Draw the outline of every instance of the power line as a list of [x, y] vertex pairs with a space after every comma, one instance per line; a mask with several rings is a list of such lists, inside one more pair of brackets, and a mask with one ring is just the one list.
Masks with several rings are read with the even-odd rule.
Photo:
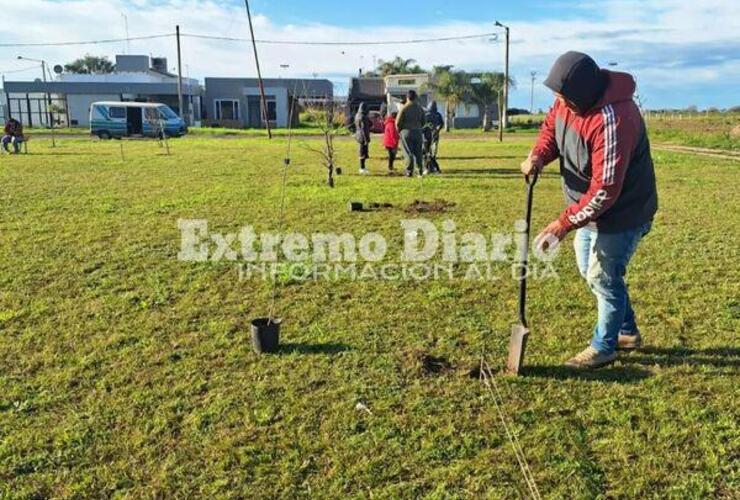
[[[394, 45], [415, 44], [441, 42], [497, 37], [497, 33], [481, 33], [483, 34], [444, 37], [402, 40], [378, 41], [328, 41], [324, 42], [316, 41], [276, 40], [257, 39], [255, 42], [261, 44], [284, 45], [327, 46], [358, 46], [381, 45]], [[221, 41], [248, 42], [252, 40], [246, 38], [217, 36], [213, 35], [193, 34], [182, 34], [183, 37]]]
[[[366, 46], [389, 45], [401, 45], [457, 41], [497, 37], [497, 33], [481, 33], [483, 34], [402, 40], [376, 41], [331, 41], [281, 40], [259, 39], [254, 41], [259, 44], [282, 45], [323, 46]], [[109, 44], [175, 37], [175, 33], [161, 34], [134, 37], [79, 41], [51, 42], [19, 43], [0, 43], [0, 48], [47, 47], [80, 46], [86, 45]], [[208, 40], [238, 42], [251, 42], [249, 38], [230, 37], [202, 34], [184, 34], [180, 36], [190, 38]]]
[[4, 48], [13, 47], [48, 47], [71, 46], [102, 44], [128, 42], [128, 41], [147, 40], [163, 38], [174, 37], [175, 33], [170, 33], [168, 34], [152, 35], [136, 37], [109, 39], [94, 40], [71, 42], [50, 42], [28, 43], [0, 43], [0, 47]]

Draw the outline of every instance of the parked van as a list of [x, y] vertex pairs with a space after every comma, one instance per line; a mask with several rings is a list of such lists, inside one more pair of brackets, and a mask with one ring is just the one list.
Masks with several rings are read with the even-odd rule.
[[91, 105], [90, 114], [91, 134], [103, 139], [127, 137], [160, 137], [162, 129], [168, 137], [178, 137], [187, 134], [187, 128], [184, 122], [171, 108], [164, 104], [158, 103], [124, 102], [96, 102]]

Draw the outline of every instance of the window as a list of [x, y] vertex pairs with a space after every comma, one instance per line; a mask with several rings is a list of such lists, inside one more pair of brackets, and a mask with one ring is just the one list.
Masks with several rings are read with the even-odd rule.
[[157, 108], [165, 120], [166, 119], [174, 119], [178, 118], [178, 116], [170, 107], [166, 106], [160, 106]]
[[105, 109], [103, 107], [99, 106], [93, 106], [92, 109], [92, 119], [95, 120], [107, 120], [109, 119], [109, 115], [105, 113]]
[[220, 120], [240, 120], [239, 104], [239, 100], [233, 100], [217, 99], [214, 101], [215, 105], [215, 119]]
[[276, 101], [272, 100], [272, 101], [268, 100], [267, 103], [267, 119], [270, 121], [277, 121], [277, 108]]
[[122, 107], [110, 107], [109, 110], [109, 115], [111, 119], [126, 119], [127, 114], [126, 113], [126, 108]]
[[153, 122], [155, 123], [160, 121], [161, 117], [158, 112], [156, 108], [147, 107], [144, 111], [145, 111], [145, 120], [148, 122]]
[[401, 86], [412, 86], [416, 85], [416, 79], [399, 79], [398, 81], [398, 85]]

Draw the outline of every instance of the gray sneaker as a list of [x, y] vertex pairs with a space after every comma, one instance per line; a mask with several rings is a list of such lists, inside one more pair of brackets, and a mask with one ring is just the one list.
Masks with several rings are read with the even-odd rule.
[[609, 354], [602, 354], [592, 347], [589, 346], [581, 352], [567, 361], [565, 364], [566, 367], [581, 369], [594, 369], [611, 364], [617, 357], [616, 352]]
[[630, 350], [639, 349], [642, 345], [641, 336], [639, 331], [633, 332], [626, 332], [624, 331], [619, 333], [617, 349], [620, 350]]

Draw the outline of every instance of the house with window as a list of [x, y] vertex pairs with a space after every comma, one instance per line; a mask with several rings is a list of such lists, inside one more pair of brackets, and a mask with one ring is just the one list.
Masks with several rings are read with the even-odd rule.
[[[203, 123], [207, 126], [234, 128], [260, 128], [264, 127], [258, 78], [218, 78], [206, 77], [205, 82], [205, 96], [203, 106]], [[288, 126], [291, 108], [296, 105], [293, 115], [293, 125], [299, 125], [298, 106], [308, 102], [324, 102], [333, 100], [333, 84], [327, 79], [279, 79], [269, 78], [263, 79], [266, 101], [266, 113], [272, 127], [284, 128]]]
[[[446, 120], [451, 119], [450, 127], [461, 129], [481, 127], [483, 119], [483, 113], [477, 104], [464, 102], [458, 103], [448, 116], [445, 100], [440, 98], [435, 94], [433, 83], [434, 76], [427, 73], [414, 74], [390, 75], [384, 78], [386, 99], [389, 110], [394, 111], [399, 110], [403, 98], [409, 90], [414, 90], [418, 93], [420, 105], [425, 106], [432, 101], [437, 101], [439, 111]], [[498, 113], [495, 104], [488, 112], [496, 124]]]
[[[106, 74], [76, 74], [63, 72], [50, 81], [17, 82], [5, 81], [5, 103], [7, 112], [28, 126], [49, 126], [52, 118], [56, 126], [89, 126], [90, 105], [97, 101], [136, 102], [149, 102], [164, 103], [179, 114], [178, 76], [169, 71], [167, 59], [162, 57], [154, 58], [144, 55], [117, 55], [114, 72]], [[193, 124], [200, 120], [202, 90], [196, 79], [182, 78], [183, 101], [185, 109], [182, 115], [188, 123]]]

